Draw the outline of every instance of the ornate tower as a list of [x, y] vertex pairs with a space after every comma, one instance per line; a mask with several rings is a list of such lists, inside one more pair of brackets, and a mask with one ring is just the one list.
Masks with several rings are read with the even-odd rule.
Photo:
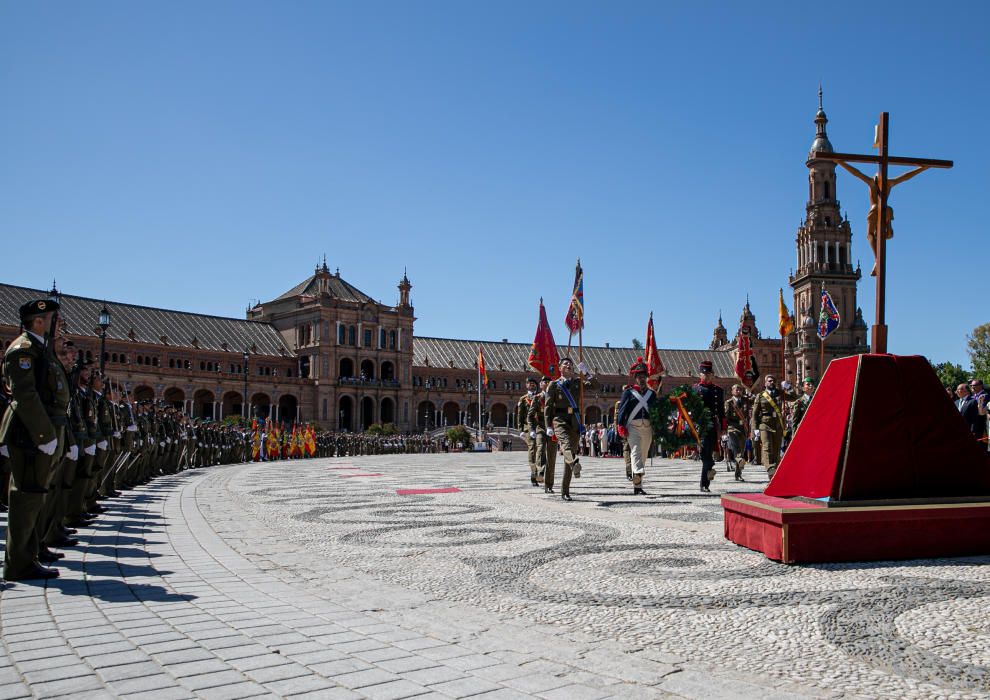
[[406, 309], [410, 308], [410, 292], [412, 287], [411, 283], [408, 279], [406, 272], [404, 271], [403, 277], [398, 285], [398, 288], [400, 292], [399, 307], [402, 309]]
[[720, 312], [718, 320], [718, 323], [713, 332], [713, 339], [708, 349], [715, 350], [724, 346], [728, 345], [729, 341], [727, 331], [723, 324], [722, 316]]
[[[841, 215], [836, 189], [835, 163], [808, 158], [806, 162], [809, 172], [809, 199], [806, 205], [806, 216], [799, 227], [796, 235], [797, 267], [789, 281], [794, 293], [797, 344], [789, 349], [788, 360], [794, 363], [798, 378], [810, 375], [820, 378], [824, 368], [819, 366], [819, 340], [816, 333], [817, 321], [821, 306], [820, 291], [823, 284], [829, 292], [840, 314], [841, 324], [827, 339], [825, 345], [825, 365], [833, 358], [867, 352], [865, 325], [857, 305], [857, 283], [861, 276], [859, 265], [853, 268], [851, 257], [851, 227], [848, 219]], [[810, 151], [833, 152], [826, 131], [827, 118], [822, 105], [822, 91], [820, 87], [818, 110], [815, 117], [816, 133]]]

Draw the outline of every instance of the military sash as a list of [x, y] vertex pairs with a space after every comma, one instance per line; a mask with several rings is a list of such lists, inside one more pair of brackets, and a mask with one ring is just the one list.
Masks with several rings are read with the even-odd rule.
[[630, 413], [630, 420], [633, 420], [633, 416], [636, 415], [639, 410], [642, 410], [645, 418], [649, 418], [649, 408], [648, 403], [653, 393], [650, 389], [647, 389], [646, 393], [642, 395], [637, 392], [635, 388], [629, 390], [637, 402], [637, 406]]
[[780, 409], [777, 404], [767, 390], [761, 393], [766, 399], [774, 411], [779, 423], [782, 430], [784, 429], [784, 423], [782, 415]]
[[568, 411], [569, 414], [577, 414], [578, 418], [579, 432], [583, 434], [585, 432], [585, 428], [581, 419], [580, 412], [574, 399], [566, 387], [564, 383], [563, 379], [558, 379], [556, 383], [567, 400], [570, 407]]

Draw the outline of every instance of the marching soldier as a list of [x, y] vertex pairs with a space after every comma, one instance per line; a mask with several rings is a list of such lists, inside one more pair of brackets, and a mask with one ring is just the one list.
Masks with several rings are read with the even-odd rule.
[[536, 400], [537, 381], [532, 376], [526, 380], [527, 393], [521, 397], [517, 403], [516, 416], [516, 424], [519, 428], [526, 443], [528, 459], [531, 475], [531, 484], [539, 487], [537, 458], [538, 452], [536, 427], [530, 422], [530, 415]]
[[725, 422], [724, 406], [724, 393], [722, 388], [712, 382], [714, 376], [712, 361], [706, 360], [699, 363], [699, 371], [700, 381], [693, 387], [710, 411], [712, 422], [700, 446], [700, 455], [702, 463], [700, 486], [701, 492], [710, 492], [709, 486], [715, 475], [713, 452], [714, 446], [718, 443], [720, 438], [719, 434]]
[[779, 461], [781, 441], [785, 430], [785, 423], [782, 411], [784, 400], [794, 401], [799, 398], [791, 389], [791, 385], [784, 380], [778, 390], [775, 378], [771, 375], [766, 375], [764, 389], [755, 399], [752, 411], [752, 429], [759, 432], [764, 465], [770, 478], [774, 475]]
[[648, 367], [641, 357], [629, 368], [634, 383], [623, 392], [616, 416], [616, 424], [619, 435], [624, 438], [629, 446], [634, 490], [633, 495], [647, 495], [642, 486], [642, 480], [645, 473], [645, 464], [653, 439], [653, 431], [650, 419], [650, 411], [658, 407], [658, 400], [654, 391], [647, 386]]
[[[616, 434], [622, 446], [622, 451], [625, 468], [626, 477], [628, 481], [633, 481], [631, 453], [628, 440], [623, 434], [616, 430]], [[629, 389], [631, 385], [622, 385], [620, 397], [615, 403], [613, 415], [617, 418], [619, 414], [619, 409], [621, 402], [621, 398], [625, 391]]]
[[[547, 392], [544, 415], [547, 428], [551, 429], [565, 461], [564, 475], [561, 486], [561, 499], [568, 501], [572, 500], [569, 491], [571, 478], [580, 478], [581, 466], [578, 458], [579, 440], [584, 430], [579, 414], [578, 393], [583, 381], [585, 388], [593, 388], [597, 383], [589, 377], [586, 381], [583, 377], [588, 376], [587, 368], [582, 361], [577, 368], [579, 374], [575, 377], [573, 360], [566, 356], [559, 363], [561, 378], [550, 383]], [[546, 479], [546, 491], [551, 494], [553, 483], [548, 464]]]
[[12, 400], [0, 426], [0, 443], [5, 447], [10, 467], [9, 508], [3, 578], [10, 580], [50, 579], [59, 576], [57, 569], [43, 567], [38, 560], [39, 546], [37, 527], [53, 472], [53, 467], [61, 457], [59, 448], [64, 442], [65, 425], [58, 425], [53, 420], [57, 413], [56, 393], [66, 387], [57, 387], [58, 374], [49, 370], [53, 359], [49, 345], [59, 304], [45, 299], [28, 302], [18, 309], [23, 331], [9, 346], [4, 356], [3, 379]]
[[[726, 419], [728, 447], [735, 462], [735, 479], [743, 482], [742, 472], [747, 462], [744, 455], [746, 439], [749, 435], [749, 423], [750, 407], [743, 386], [737, 383], [732, 386], [731, 395], [725, 402], [724, 412]], [[728, 454], [725, 461], [729, 459]]]

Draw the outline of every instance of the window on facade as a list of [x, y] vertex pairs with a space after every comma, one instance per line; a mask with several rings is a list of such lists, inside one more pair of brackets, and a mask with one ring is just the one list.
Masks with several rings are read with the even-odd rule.
[[152, 366], [157, 367], [159, 366], [159, 358], [155, 357], [153, 357], [152, 360]]
[[385, 329], [380, 329], [379, 338], [379, 345], [382, 349], [387, 347], [386, 342], [387, 342], [386, 337], [387, 337]]
[[127, 357], [125, 354], [121, 354], [120, 357], [120, 362], [124, 364], [127, 364]]
[[328, 416], [328, 399], [324, 398], [322, 401], [322, 420], [327, 420]]
[[200, 369], [201, 371], [205, 371], [206, 369], [206, 363], [203, 361], [201, 361], [200, 364]]
[[363, 347], [372, 347], [372, 339], [373, 337], [371, 329], [365, 329], [363, 335]]
[[396, 349], [396, 344], [397, 334], [395, 330], [389, 331], [389, 349]]
[[825, 199], [829, 199], [830, 197], [830, 183], [826, 181], [823, 184], [824, 195]]
[[[174, 360], [170, 358], [169, 361], [169, 368], [174, 368]], [[89, 354], [87, 351], [87, 355]]]
[[356, 345], [356, 326], [348, 326], [348, 344], [352, 346]]
[[346, 327], [342, 325], [338, 325], [338, 344], [343, 345], [346, 341]]
[[143, 364], [143, 359], [141, 355], [137, 356], [137, 364], [139, 364], [139, 365]]

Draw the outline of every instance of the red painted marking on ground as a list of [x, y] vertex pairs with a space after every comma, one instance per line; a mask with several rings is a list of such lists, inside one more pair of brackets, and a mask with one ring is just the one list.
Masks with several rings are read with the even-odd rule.
[[400, 489], [396, 491], [397, 495], [417, 495], [443, 493], [454, 493], [462, 491], [458, 488], [454, 487], [448, 488], [420, 489]]
[[376, 477], [385, 475], [380, 473], [369, 473], [367, 474], [355, 474], [339, 475], [339, 478], [368, 477]]
[[333, 467], [328, 467], [328, 469], [335, 470], [355, 470], [360, 469], [360, 468], [352, 466], [337, 466]]

